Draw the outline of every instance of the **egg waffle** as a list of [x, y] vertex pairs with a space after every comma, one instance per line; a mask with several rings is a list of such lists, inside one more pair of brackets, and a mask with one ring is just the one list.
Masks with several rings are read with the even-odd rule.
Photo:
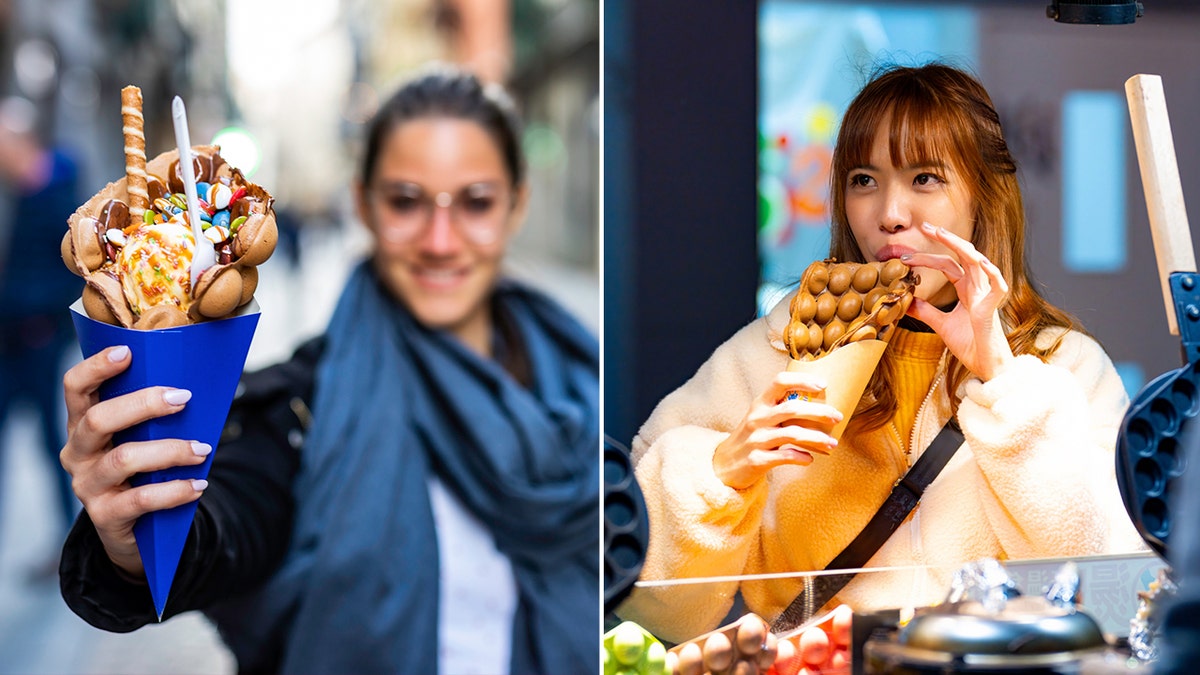
[[60, 244], [64, 264], [87, 281], [82, 296], [84, 312], [94, 320], [130, 328], [154, 330], [227, 317], [251, 301], [259, 279], [257, 267], [272, 255], [278, 236], [272, 196], [223, 160], [217, 146], [193, 146], [192, 161], [198, 187], [203, 235], [214, 247], [218, 263], [203, 272], [192, 287], [191, 272], [194, 244], [188, 219], [177, 149], [145, 161], [140, 92], [126, 87], [122, 107], [127, 164], [125, 177], [109, 184], [76, 210], [68, 221], [69, 228]]
[[810, 373], [823, 380], [828, 386], [818, 394], [792, 392], [788, 397], [820, 400], [834, 406], [844, 417], [829, 430], [832, 437], [840, 438], [859, 402], [898, 323], [910, 306], [919, 277], [897, 258], [883, 263], [838, 263], [832, 260], [816, 261], [809, 266], [791, 303], [791, 317], [783, 338], [784, 345], [791, 357], [786, 370]]
[[805, 271], [800, 286], [790, 305], [791, 319], [784, 335], [784, 343], [793, 360], [807, 361], [822, 357], [846, 344], [871, 339], [889, 341], [895, 325], [906, 312], [920, 278], [898, 258], [886, 262], [844, 263], [828, 260], [814, 262]]

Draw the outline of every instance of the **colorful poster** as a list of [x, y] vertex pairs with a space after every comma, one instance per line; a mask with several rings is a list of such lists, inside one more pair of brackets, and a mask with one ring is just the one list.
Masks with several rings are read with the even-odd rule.
[[759, 28], [760, 64], [758, 227], [761, 273], [758, 303], [760, 312], [765, 312], [794, 286], [809, 263], [826, 256], [829, 244], [828, 183], [830, 162], [838, 125], [846, 106], [875, 68], [892, 63], [915, 65], [937, 59], [974, 70], [977, 61], [978, 25], [977, 11], [967, 6], [905, 7], [767, 0], [761, 4]]

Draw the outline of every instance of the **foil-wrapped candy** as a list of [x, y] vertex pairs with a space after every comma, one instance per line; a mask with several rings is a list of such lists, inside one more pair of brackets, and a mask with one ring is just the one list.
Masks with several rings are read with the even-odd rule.
[[997, 613], [1003, 610], [1008, 600], [1020, 596], [1021, 592], [1007, 570], [995, 559], [984, 559], [965, 565], [955, 572], [945, 603], [952, 603], [967, 601], [975, 601], [980, 603], [987, 612]]

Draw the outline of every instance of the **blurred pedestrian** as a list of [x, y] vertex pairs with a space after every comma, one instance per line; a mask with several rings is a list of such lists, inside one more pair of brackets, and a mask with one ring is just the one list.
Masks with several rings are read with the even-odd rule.
[[[62, 406], [59, 387], [64, 359], [74, 339], [68, 307], [81, 293], [81, 281], [63, 266], [59, 251], [66, 220], [80, 202], [77, 163], [62, 149], [41, 142], [36, 126], [38, 112], [33, 103], [23, 98], [12, 97], [0, 102], [0, 188], [3, 192], [0, 221], [0, 432], [13, 418], [14, 407], [23, 402], [32, 406], [40, 433], [39, 449], [53, 475], [55, 539], [62, 540], [79, 507], [57, 458], [66, 440], [60, 418]], [[57, 556], [44, 571], [50, 575], [57, 566]], [[0, 447], [0, 456], [12, 449]]]
[[165, 614], [200, 608], [213, 618], [244, 672], [587, 673], [597, 670], [599, 635], [599, 435], [598, 346], [594, 337], [550, 299], [500, 274], [506, 247], [522, 222], [528, 198], [516, 116], [504, 92], [456, 69], [437, 69], [409, 83], [382, 106], [368, 130], [355, 201], [373, 237], [374, 254], [354, 270], [324, 336], [301, 347], [291, 361], [245, 378], [207, 482], [178, 481], [130, 489], [128, 479], [137, 472], [202, 462], [212, 448], [183, 439], [112, 446], [111, 434], [144, 420], [181, 411], [190, 393], [154, 387], [99, 403], [94, 393], [101, 382], [130, 366], [129, 350], [113, 347], [72, 368], [65, 381], [70, 437], [62, 456], [86, 508], [66, 543], [61, 578], [64, 597], [75, 612], [101, 629], [129, 631], [156, 620], [131, 528], [140, 514], [201, 499]]

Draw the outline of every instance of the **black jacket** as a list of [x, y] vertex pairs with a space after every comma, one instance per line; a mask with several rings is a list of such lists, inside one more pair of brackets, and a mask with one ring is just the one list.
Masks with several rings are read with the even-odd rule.
[[[309, 404], [313, 398], [315, 371], [324, 346], [322, 337], [303, 344], [289, 361], [243, 376], [210, 469], [209, 486], [200, 500], [164, 612], [164, 618], [192, 610], [205, 610], [222, 600], [252, 590], [272, 575], [288, 550], [294, 510], [292, 482], [300, 466], [300, 449], [310, 423]], [[157, 620], [149, 589], [145, 582], [129, 581], [108, 559], [92, 523], [84, 510], [65, 541], [60, 568], [61, 593], [70, 608], [91, 625], [113, 632], [128, 632]]]

